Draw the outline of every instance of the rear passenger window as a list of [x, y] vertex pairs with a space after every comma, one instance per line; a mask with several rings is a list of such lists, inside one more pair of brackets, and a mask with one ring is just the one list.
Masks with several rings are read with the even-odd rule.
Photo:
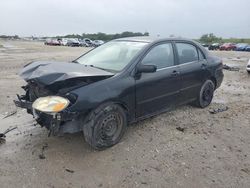
[[194, 46], [190, 44], [184, 43], [176, 43], [177, 50], [179, 59], [179, 63], [182, 64], [195, 61], [198, 61], [198, 57], [197, 48]]
[[156, 65], [157, 67], [157, 69], [165, 68], [166, 67], [173, 66], [174, 64], [174, 56], [172, 47], [171, 43], [167, 43], [158, 45], [157, 46], [152, 48], [144, 58], [142, 61], [142, 64], [149, 65]]

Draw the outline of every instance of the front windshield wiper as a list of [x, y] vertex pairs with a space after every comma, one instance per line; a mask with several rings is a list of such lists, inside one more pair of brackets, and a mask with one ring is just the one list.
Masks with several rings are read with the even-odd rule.
[[102, 70], [113, 73], [116, 73], [119, 72], [112, 69], [108, 69], [100, 67], [95, 66], [93, 65], [89, 65], [83, 64], [84, 66], [88, 66], [96, 68]]
[[78, 64], [80, 63], [76, 60], [73, 60], [72, 63], [78, 63]]

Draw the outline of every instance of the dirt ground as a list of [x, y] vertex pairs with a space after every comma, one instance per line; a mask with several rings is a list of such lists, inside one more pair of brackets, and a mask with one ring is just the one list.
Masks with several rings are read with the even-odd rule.
[[[0, 143], [0, 187], [33, 187], [46, 187], [55, 188], [74, 187], [78, 188], [85, 187], [186, 187], [194, 188], [213, 187], [250, 187], [250, 78], [245, 69], [250, 53], [244, 52], [210, 52], [222, 58], [225, 64], [239, 67], [241, 71], [224, 71], [225, 77], [221, 87], [216, 92], [212, 103], [207, 109], [201, 109], [186, 105], [155, 117], [130, 126], [124, 137], [118, 145], [104, 151], [94, 151], [85, 142], [82, 133], [57, 137], [47, 137], [48, 133], [46, 129], [35, 125], [34, 119], [23, 110], [17, 108], [17, 113], [5, 119], [4, 116], [16, 110], [12, 101], [17, 93], [23, 91], [19, 88], [26, 83], [18, 77], [18, 71], [28, 62], [36, 60], [72, 60], [88, 50], [87, 48], [73, 47], [58, 47], [46, 46], [39, 42], [4, 41], [0, 41], [3, 46], [0, 51], [0, 133], [10, 127], [17, 126], [18, 128], [7, 135], [6, 141]], [[229, 107], [227, 111], [214, 114], [209, 113], [210, 109]], [[175, 129], [181, 127], [182, 131]]]

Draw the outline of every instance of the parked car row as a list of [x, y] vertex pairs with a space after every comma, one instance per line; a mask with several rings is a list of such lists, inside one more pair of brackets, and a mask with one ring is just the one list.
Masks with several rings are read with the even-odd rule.
[[93, 40], [86, 38], [82, 39], [72, 38], [59, 38], [57, 39], [45, 39], [47, 40], [43, 43], [46, 45], [57, 46], [63, 46], [80, 47], [97, 47], [103, 44], [105, 42], [101, 40]]
[[246, 43], [241, 43], [237, 44], [233, 43], [226, 43], [222, 44], [218, 43], [214, 43], [210, 45], [206, 44], [202, 44], [203, 46], [208, 48], [210, 50], [214, 50], [229, 51], [233, 50], [236, 51], [250, 51], [250, 45]]

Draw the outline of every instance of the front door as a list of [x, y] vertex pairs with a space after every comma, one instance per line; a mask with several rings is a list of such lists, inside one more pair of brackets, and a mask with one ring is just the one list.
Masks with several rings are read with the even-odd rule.
[[140, 63], [150, 65], [157, 65], [157, 71], [153, 73], [142, 73], [136, 77], [136, 114], [137, 118], [148, 115], [153, 114], [166, 109], [174, 107], [178, 98], [179, 91], [180, 87], [180, 77], [179, 72], [180, 72], [179, 68], [175, 63], [175, 61], [172, 44], [170, 43], [165, 43], [154, 46], [149, 51], [145, 56]]

